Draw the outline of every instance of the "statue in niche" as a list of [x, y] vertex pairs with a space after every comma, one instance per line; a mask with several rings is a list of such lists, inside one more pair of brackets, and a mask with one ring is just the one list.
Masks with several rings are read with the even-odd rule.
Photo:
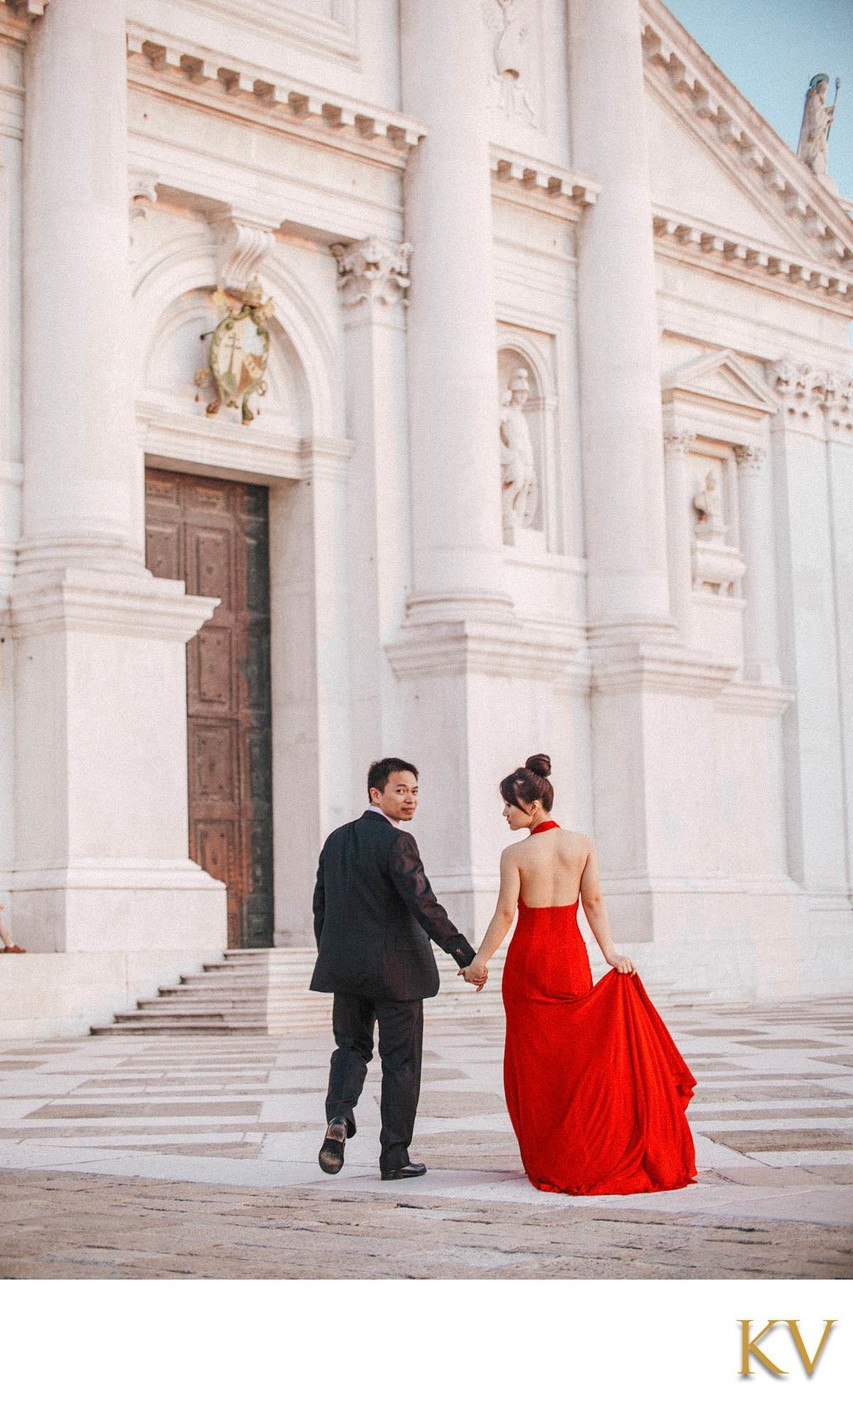
[[723, 496], [718, 473], [713, 467], [707, 472], [704, 482], [693, 498], [693, 506], [697, 513], [697, 522], [696, 535], [706, 541], [723, 542], [727, 527], [725, 520]]
[[535, 112], [525, 87], [523, 77], [529, 28], [526, 0], [486, 0], [484, 11], [486, 23], [495, 35], [493, 46], [494, 72], [490, 77], [490, 85], [495, 94], [496, 103], [509, 118], [520, 118], [532, 123], [535, 119]]
[[500, 422], [503, 523], [505, 541], [513, 542], [513, 527], [532, 527], [537, 507], [537, 485], [534, 450], [524, 409], [530, 394], [527, 369], [519, 368], [515, 372], [503, 397]]
[[[797, 152], [797, 156], [806, 163], [818, 178], [827, 186], [835, 186], [827, 171], [827, 158], [829, 130], [834, 120], [836, 103], [826, 106], [825, 99], [829, 83], [829, 75], [819, 72], [812, 78], [806, 95]], [[840, 79], [836, 79], [835, 100], [840, 86]]]

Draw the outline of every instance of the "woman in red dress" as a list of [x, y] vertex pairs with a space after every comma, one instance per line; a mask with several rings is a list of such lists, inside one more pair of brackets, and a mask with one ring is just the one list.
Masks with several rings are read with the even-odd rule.
[[[684, 1114], [696, 1082], [646, 993], [632, 961], [615, 950], [600, 888], [596, 852], [589, 837], [563, 829], [549, 817], [553, 799], [548, 755], [535, 755], [499, 785], [510, 830], [529, 829], [529, 836], [502, 852], [498, 904], [477, 955], [462, 975], [480, 987], [485, 983], [486, 965], [507, 934], [517, 907], [518, 921], [507, 955], [502, 987], [506, 1018], [504, 1078], [507, 1105], [528, 1180], [539, 1190], [573, 1194], [627, 1194], [680, 1188], [695, 1180], [694, 1142]], [[577, 923], [578, 900], [611, 971], [593, 986], [587, 950]]]

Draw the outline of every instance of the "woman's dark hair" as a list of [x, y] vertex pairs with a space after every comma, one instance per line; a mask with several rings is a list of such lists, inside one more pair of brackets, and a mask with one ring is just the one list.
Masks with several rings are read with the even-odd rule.
[[549, 779], [551, 771], [551, 760], [547, 754], [537, 754], [528, 758], [524, 766], [517, 769], [500, 783], [500, 793], [506, 803], [524, 810], [533, 800], [540, 799], [545, 813], [550, 812], [553, 803], [554, 791]]
[[410, 772], [418, 779], [418, 770], [413, 764], [396, 757], [386, 757], [371, 764], [369, 769], [367, 783], [369, 797], [371, 788], [377, 788], [381, 795], [384, 791], [390, 775], [395, 772]]

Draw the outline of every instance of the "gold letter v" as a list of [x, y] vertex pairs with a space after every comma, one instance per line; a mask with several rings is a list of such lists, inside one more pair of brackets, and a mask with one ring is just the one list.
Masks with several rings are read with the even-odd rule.
[[789, 1319], [785, 1321], [792, 1334], [799, 1355], [808, 1376], [810, 1377], [815, 1369], [831, 1328], [836, 1323], [835, 1319], [826, 1320], [823, 1333], [814, 1355], [810, 1361], [806, 1348], [799, 1332], [798, 1321]]

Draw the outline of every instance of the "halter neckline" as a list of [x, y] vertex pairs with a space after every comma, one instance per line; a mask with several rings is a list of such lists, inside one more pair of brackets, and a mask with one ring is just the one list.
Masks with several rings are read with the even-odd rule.
[[530, 830], [530, 836], [553, 829], [558, 829], [560, 825], [555, 820], [546, 820]]

